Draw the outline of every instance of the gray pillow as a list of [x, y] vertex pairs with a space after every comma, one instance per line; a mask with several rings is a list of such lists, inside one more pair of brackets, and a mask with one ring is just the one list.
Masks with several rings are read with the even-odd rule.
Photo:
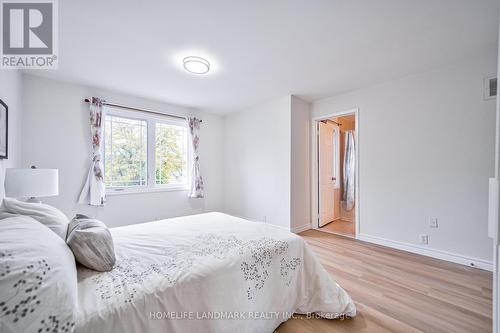
[[73, 253], [77, 262], [93, 270], [100, 271], [111, 271], [116, 261], [115, 257], [113, 240], [110, 232], [104, 223], [100, 221], [78, 213], [70, 222], [68, 230], [68, 235], [66, 241]]

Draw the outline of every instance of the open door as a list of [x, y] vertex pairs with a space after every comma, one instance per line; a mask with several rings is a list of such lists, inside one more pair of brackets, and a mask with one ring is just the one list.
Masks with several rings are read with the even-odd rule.
[[496, 127], [496, 139], [495, 178], [490, 178], [489, 187], [489, 201], [488, 224], [488, 234], [493, 240], [493, 292], [493, 333], [500, 333], [500, 327], [499, 323], [500, 313], [500, 249], [500, 244], [499, 240], [500, 236], [500, 183], [499, 179], [500, 171], [499, 169], [500, 165], [499, 155], [500, 145], [500, 110], [499, 103], [497, 100]]
[[[496, 119], [496, 134], [495, 165], [495, 174], [494, 178], [491, 178], [489, 184], [489, 203], [488, 226], [488, 234], [493, 240], [494, 253], [493, 258], [493, 324], [492, 333], [500, 333], [500, 256], [500, 171], [500, 96], [497, 88]], [[498, 54], [497, 77], [500, 77], [500, 40], [499, 42]]]
[[318, 170], [319, 212], [319, 228], [340, 217], [340, 212], [334, 203], [335, 201], [336, 189], [338, 189], [340, 183], [339, 174], [340, 167], [339, 152], [339, 127], [334, 123], [326, 121], [320, 121], [318, 124], [318, 161], [319, 166]]

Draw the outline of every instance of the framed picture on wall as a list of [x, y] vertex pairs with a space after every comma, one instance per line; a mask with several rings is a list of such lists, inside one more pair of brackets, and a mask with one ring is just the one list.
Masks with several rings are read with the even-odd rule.
[[0, 98], [0, 159], [7, 159], [8, 155], [8, 107]]

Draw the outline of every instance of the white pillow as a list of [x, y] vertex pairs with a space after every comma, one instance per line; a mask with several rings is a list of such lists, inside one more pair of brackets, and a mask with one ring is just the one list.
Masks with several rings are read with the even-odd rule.
[[29, 216], [46, 226], [58, 235], [64, 240], [66, 239], [67, 229], [68, 229], [69, 219], [58, 209], [49, 205], [38, 203], [33, 203], [21, 201], [11, 198], [4, 198], [2, 207], [0, 207], [0, 217], [2, 212], [6, 213]]
[[64, 241], [43, 225], [28, 216], [17, 216], [2, 220], [0, 226], [0, 332], [72, 332], [74, 328], [77, 309], [77, 282], [76, 267], [73, 255]]

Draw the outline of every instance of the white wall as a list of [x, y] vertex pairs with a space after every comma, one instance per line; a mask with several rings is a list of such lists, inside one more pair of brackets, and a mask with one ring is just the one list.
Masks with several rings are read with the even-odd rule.
[[[194, 110], [124, 95], [89, 87], [51, 80], [31, 75], [24, 75], [23, 151], [22, 165], [26, 167], [33, 165], [42, 168], [58, 168], [60, 175], [60, 196], [51, 198], [46, 198], [42, 201], [60, 208], [71, 218], [77, 212], [86, 213], [101, 219], [110, 226], [123, 225], [182, 215], [186, 215], [208, 211], [220, 211], [223, 207], [223, 151], [223, 121], [222, 117]], [[178, 191], [138, 194], [128, 194], [109, 196], [106, 207], [100, 208], [75, 204], [88, 170], [91, 151], [88, 112], [88, 106], [82, 102], [84, 98], [92, 95], [99, 96], [118, 103], [158, 110], [180, 115], [190, 114], [199, 116], [203, 121], [201, 133], [200, 150], [201, 169], [206, 189], [206, 199], [187, 199], [187, 191]]]
[[[5, 168], [16, 167], [19, 165], [21, 157], [21, 135], [22, 99], [22, 74], [16, 70], [2, 70], [0, 77], [0, 97], [8, 107], [8, 159], [0, 160], [0, 180], [3, 184], [5, 173]], [[4, 197], [4, 189], [2, 185], [0, 188], [0, 198]]]
[[289, 229], [290, 225], [290, 149], [291, 141], [290, 96], [285, 96], [268, 102], [252, 108], [228, 115], [225, 120], [225, 208], [228, 213], [253, 220], [262, 221]]
[[310, 154], [310, 104], [292, 95], [291, 100], [291, 230], [295, 232], [299, 232], [310, 228], [311, 217], [311, 213]]
[[[359, 106], [360, 192], [360, 234], [409, 244], [418, 245], [418, 234], [429, 234], [429, 248], [440, 250], [488, 261], [492, 260], [492, 243], [487, 234], [488, 177], [492, 177], [494, 166], [495, 100], [483, 101], [483, 78], [496, 74], [497, 60], [496, 49], [486, 54], [433, 71], [412, 76], [315, 102], [313, 106], [313, 117], [353, 108]], [[429, 229], [428, 220], [432, 216], [439, 217], [439, 229]]]

